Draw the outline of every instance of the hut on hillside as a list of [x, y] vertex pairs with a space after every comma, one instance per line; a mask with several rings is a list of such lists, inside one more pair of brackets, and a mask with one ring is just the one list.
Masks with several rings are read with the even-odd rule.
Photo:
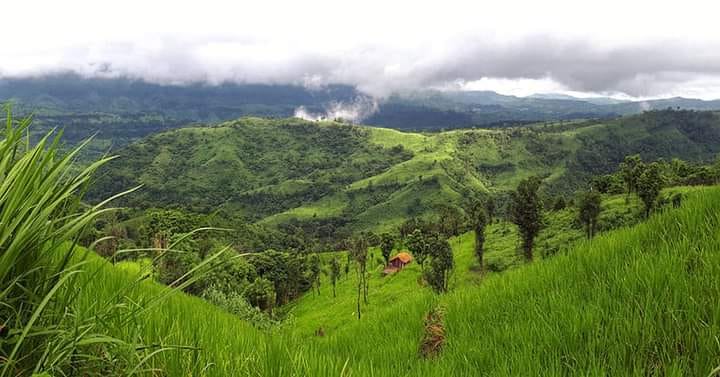
[[401, 269], [406, 265], [410, 263], [413, 259], [413, 257], [407, 252], [400, 252], [389, 260], [389, 267], [397, 269]]

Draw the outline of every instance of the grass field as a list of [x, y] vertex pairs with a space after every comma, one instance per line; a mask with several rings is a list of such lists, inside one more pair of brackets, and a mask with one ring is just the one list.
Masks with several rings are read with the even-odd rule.
[[[451, 240], [457, 264], [450, 294], [438, 296], [418, 284], [419, 267], [412, 264], [398, 274], [382, 278], [377, 263], [371, 269], [369, 305], [364, 305], [362, 320], [357, 319], [355, 309], [355, 275], [343, 276], [338, 286], [338, 297], [333, 299], [330, 286], [324, 280], [320, 295], [310, 292], [295, 305], [286, 324], [269, 332], [261, 332], [199, 299], [176, 293], [161, 305], [151, 309], [118, 336], [158, 345], [186, 345], [195, 349], [160, 352], [150, 362], [167, 375], [346, 376], [560, 375], [633, 375], [704, 376], [720, 364], [720, 307], [716, 304], [720, 298], [720, 231], [720, 188], [694, 189], [680, 209], [669, 209], [652, 217], [645, 223], [605, 233], [588, 242], [582, 241], [553, 257], [482, 277], [472, 270], [472, 233]], [[92, 310], [93, 303], [116, 293], [133, 276], [94, 257], [92, 265], [103, 269], [98, 275], [85, 274], [78, 310]], [[418, 351], [423, 332], [423, 316], [438, 304], [445, 308], [446, 344], [437, 359], [420, 359]], [[139, 302], [161, 290], [161, 286], [148, 282], [126, 294], [131, 302]], [[500, 230], [491, 229], [488, 236], [488, 258], [502, 252], [501, 244], [492, 242]], [[619, 198], [607, 198], [604, 211], [617, 210]]]

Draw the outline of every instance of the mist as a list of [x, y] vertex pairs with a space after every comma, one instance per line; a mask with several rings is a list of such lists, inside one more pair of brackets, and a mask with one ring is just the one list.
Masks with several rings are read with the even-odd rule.
[[[466, 1], [452, 1], [442, 8], [415, 2], [382, 3], [373, 1], [340, 5], [328, 1], [290, 2], [276, 1], [260, 4], [242, 4], [213, 0], [200, 9], [162, 1], [148, 4], [134, 0], [117, 4], [113, 12], [90, 1], [71, 1], [63, 6], [44, 3], [45, 13], [33, 12], [32, 4], [12, 4], [7, 14], [32, 14], [30, 18], [10, 17], [1, 27], [4, 35], [13, 35], [0, 52], [0, 77], [28, 77], [70, 71], [86, 77], [131, 77], [162, 84], [208, 83], [294, 84], [316, 89], [332, 84], [350, 85], [379, 100], [393, 93], [434, 88], [465, 90], [480, 87], [506, 94], [526, 95], [530, 86], [536, 92], [571, 92], [639, 98], [678, 96], [720, 98], [720, 35], [713, 30], [715, 11], [719, 6], [707, 1], [691, 1], [680, 9], [656, 2], [640, 1], [629, 4], [619, 1], [580, 5], [569, 1], [555, 0], [540, 4], [514, 1], [481, 5]], [[32, 28], [34, 23], [42, 23], [44, 28]], [[637, 27], [640, 18], [644, 27]]]
[[294, 117], [312, 121], [331, 120], [339, 120], [352, 123], [358, 123], [377, 112], [379, 107], [378, 101], [372, 98], [366, 97], [356, 97], [353, 101], [347, 102], [342, 102], [334, 101], [328, 104], [322, 112], [311, 112], [304, 106], [300, 106], [294, 110]]

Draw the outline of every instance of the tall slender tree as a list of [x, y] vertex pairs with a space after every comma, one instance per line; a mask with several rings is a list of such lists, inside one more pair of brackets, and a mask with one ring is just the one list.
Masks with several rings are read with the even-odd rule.
[[483, 263], [485, 236], [485, 229], [489, 221], [489, 217], [486, 210], [486, 204], [477, 201], [471, 210], [471, 224], [475, 234], [475, 242], [474, 247], [475, 255], [481, 269], [482, 270], [484, 265]]
[[425, 279], [432, 289], [437, 293], [443, 293], [448, 291], [451, 273], [454, 266], [454, 260], [452, 250], [450, 245], [446, 239], [443, 238], [439, 237], [428, 237], [430, 253], [430, 258], [429, 266], [424, 272]]
[[336, 285], [341, 273], [340, 262], [337, 256], [336, 256], [331, 259], [330, 264], [330, 275], [329, 275], [333, 290], [333, 297], [336, 298]]
[[358, 278], [357, 293], [357, 309], [358, 319], [361, 319], [361, 299], [364, 298], [364, 302], [368, 304], [367, 293], [368, 289], [366, 279], [367, 278], [366, 274], [368, 250], [368, 243], [364, 236], [359, 235], [350, 240], [349, 245], [349, 251], [356, 264], [356, 270]]
[[320, 278], [322, 270], [322, 262], [319, 256], [315, 253], [310, 255], [308, 260], [309, 266], [308, 270], [309, 274], [309, 279], [313, 288], [315, 288], [319, 296], [320, 294], [320, 284], [321, 280]]
[[424, 270], [425, 266], [425, 262], [428, 256], [428, 242], [426, 234], [420, 229], [415, 229], [408, 237], [406, 241], [406, 245], [420, 266]]
[[597, 220], [601, 211], [601, 195], [596, 191], [591, 190], [582, 194], [579, 207], [579, 219], [586, 228], [586, 234], [588, 239], [592, 238], [596, 232]]
[[663, 185], [663, 178], [660, 165], [656, 162], [654, 162], [649, 164], [644, 168], [642, 173], [639, 177], [637, 184], [637, 189], [638, 195], [643, 202], [644, 206], [644, 214], [646, 218], [650, 215], [651, 211], [656, 207], [657, 200]]
[[531, 177], [523, 180], [519, 183], [516, 191], [512, 193], [512, 205], [511, 209], [512, 221], [518, 226], [522, 239], [524, 255], [527, 261], [532, 261], [534, 241], [542, 227], [543, 223], [542, 218], [542, 202], [539, 197], [538, 192], [541, 182], [540, 177]]

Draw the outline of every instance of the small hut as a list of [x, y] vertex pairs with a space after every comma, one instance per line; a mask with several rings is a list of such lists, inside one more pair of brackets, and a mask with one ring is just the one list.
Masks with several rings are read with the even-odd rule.
[[389, 267], [391, 267], [397, 269], [401, 269], [406, 265], [410, 263], [413, 259], [413, 257], [407, 252], [401, 252], [389, 259]]

